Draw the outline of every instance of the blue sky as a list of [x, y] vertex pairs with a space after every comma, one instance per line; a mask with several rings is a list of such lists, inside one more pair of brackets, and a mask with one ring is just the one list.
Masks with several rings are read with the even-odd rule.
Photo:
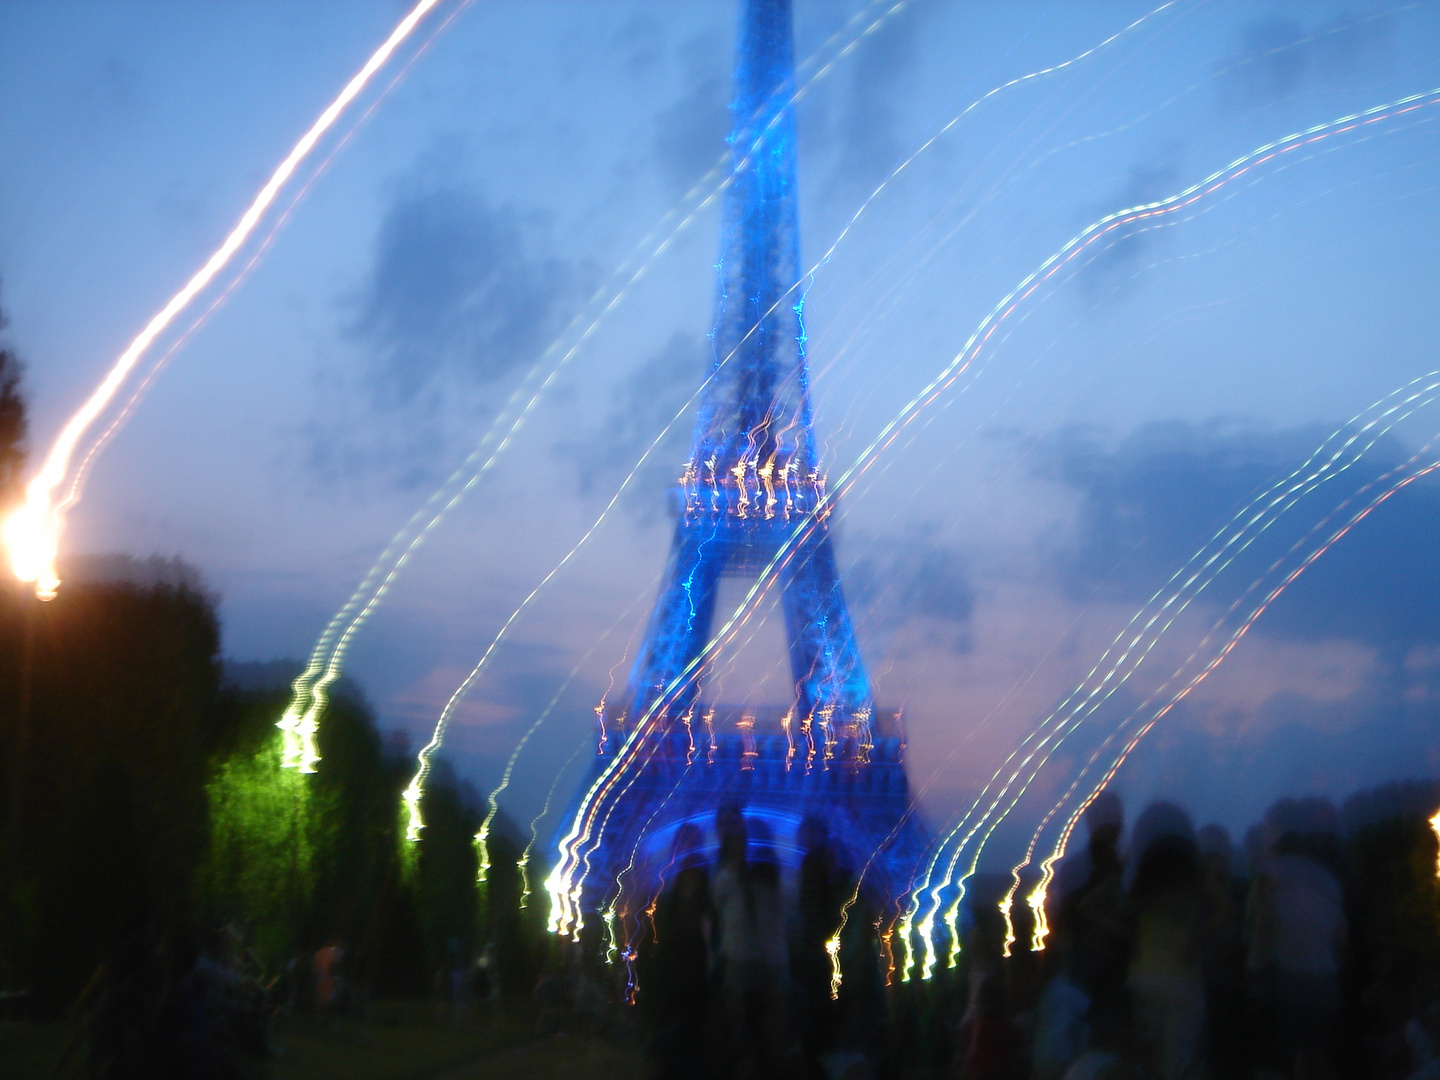
[[[468, 451], [515, 385], [723, 150], [735, 4], [475, 1], [426, 47], [312, 183], [253, 272], [178, 354], [98, 466], [67, 539], [74, 553], [181, 554], [220, 592], [227, 654], [241, 661], [302, 656], [389, 537]], [[1151, 590], [1243, 502], [1373, 400], [1440, 364], [1436, 105], [1287, 154], [1156, 229], [1126, 231], [1026, 300], [969, 375], [927, 409], [842, 504], [838, 550], [881, 703], [905, 707], [915, 778], [936, 821], [962, 807], [1021, 735], [1080, 679]], [[961, 120], [876, 197], [810, 283], [806, 304], [820, 441], [838, 473], [1023, 277], [1097, 217], [1178, 191], [1271, 139], [1440, 85], [1440, 4], [1204, 1], [1178, 3], [1077, 65], [998, 94]], [[0, 296], [26, 370], [38, 450], [138, 329], [219, 242], [266, 174], [405, 10], [395, 2], [7, 4], [0, 16]], [[1422, 481], [1388, 502], [1305, 574], [1127, 764], [1117, 783], [1133, 802], [1165, 792], [1236, 829], [1279, 794], [1329, 793], [1440, 769], [1433, 729], [1440, 673], [1440, 583], [1430, 569], [1438, 492]], [[348, 668], [388, 725], [419, 736], [513, 608], [576, 542], [700, 380], [719, 216], [705, 210], [589, 337], [502, 461], [426, 545], [359, 640]], [[988, 89], [1075, 56], [1148, 12], [1147, 4], [915, 2], [844, 56], [800, 101], [802, 257], [818, 260], [884, 177]], [[523, 729], [573, 672], [555, 715], [520, 764], [510, 808], [533, 815], [612, 677], [622, 682], [669, 545], [663, 490], [689, 436], [683, 419], [592, 539], [535, 602], [461, 711], [448, 746], [461, 772], [489, 786]], [[1204, 640], [1204, 628], [1265, 566], [1242, 559], [1157, 647], [1155, 681]], [[725, 695], [779, 700], [774, 619], [717, 672]], [[815, 55], [862, 5], [796, 0], [797, 57]], [[1367, 458], [1367, 476], [1419, 449], [1440, 424], [1423, 409]], [[1298, 507], [1281, 532], [1293, 539], [1354, 489], [1349, 479]], [[1036, 809], [1074, 765], [1067, 750], [1037, 785]]]

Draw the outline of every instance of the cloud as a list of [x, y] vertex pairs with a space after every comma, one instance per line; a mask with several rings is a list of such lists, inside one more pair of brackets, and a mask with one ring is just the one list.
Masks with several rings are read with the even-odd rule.
[[653, 149], [658, 171], [666, 187], [676, 195], [686, 191], [717, 163], [725, 151], [731, 120], [728, 104], [730, 89], [728, 73], [718, 57], [719, 43], [712, 34], [693, 39], [680, 48], [680, 60], [688, 89], [680, 100], [660, 111], [655, 118]]
[[324, 407], [298, 425], [286, 456], [323, 487], [380, 476], [406, 490], [435, 482], [453, 463], [456, 448], [472, 445], [478, 425], [493, 414], [519, 372], [537, 360], [561, 332], [595, 278], [594, 266], [552, 255], [543, 219], [512, 207], [494, 205], [471, 186], [453, 178], [456, 168], [443, 146], [397, 188], [378, 229], [373, 260], [358, 289], [340, 301], [345, 317], [346, 356], [324, 357], [316, 388]]
[[580, 493], [610, 497], [669, 423], [680, 416], [651, 453], [630, 485], [626, 504], [641, 521], [651, 521], [660, 513], [666, 493], [672, 486], [689, 451], [693, 428], [693, 408], [687, 405], [705, 378], [712, 351], [706, 337], [683, 332], [674, 334], [665, 346], [612, 388], [608, 405], [597, 426], [557, 445], [556, 452], [574, 464]]
[[[1149, 424], [1115, 443], [1093, 430], [1073, 429], [1049, 442], [1042, 471], [1081, 494], [1074, 545], [1055, 554], [1055, 564], [1066, 589], [1075, 595], [1143, 599], [1255, 494], [1297, 467], [1330, 431], [1319, 425], [1274, 432], [1248, 430], [1231, 422], [1218, 422]], [[1416, 645], [1440, 642], [1440, 567], [1427, 555], [1440, 528], [1440, 488], [1423, 480], [1400, 491], [1310, 567], [1257, 622], [1256, 632], [1299, 640], [1346, 639], [1367, 643], [1397, 658]], [[1302, 500], [1236, 560], [1210, 591], [1214, 600], [1228, 602], [1345, 497], [1409, 455], [1397, 441], [1386, 440], [1346, 474]]]
[[1135, 807], [1151, 798], [1181, 798], [1201, 820], [1218, 820], [1238, 832], [1261, 818], [1269, 804], [1281, 796], [1321, 796], [1337, 802], [1350, 795], [1398, 779], [1433, 776], [1440, 771], [1440, 749], [1433, 738], [1439, 698], [1435, 694], [1437, 667], [1431, 666], [1402, 693], [1377, 681], [1338, 701], [1321, 701], [1292, 690], [1270, 696], [1246, 713], [1218, 714], [1202, 705], [1182, 705], [1151, 733], [1119, 776], [1118, 784]]
[[[1148, 258], [1159, 243], [1160, 230], [1170, 219], [1161, 217], [1159, 226], [1153, 221], [1137, 221], [1112, 230], [1093, 256], [1083, 263], [1076, 280], [1084, 292], [1093, 300], [1113, 297], [1123, 292], [1140, 267], [1142, 259]], [[1180, 172], [1171, 161], [1132, 165], [1126, 181], [1106, 201], [1094, 205], [1082, 215], [1087, 225], [1107, 215], [1154, 201], [1172, 194], [1180, 187]]]
[[651, 12], [643, 11], [634, 14], [617, 29], [611, 40], [611, 48], [624, 58], [624, 65], [632, 75], [641, 74], [653, 68], [663, 57], [664, 33], [662, 24]]
[[839, 96], [832, 114], [827, 118], [817, 115], [817, 143], [828, 142], [839, 146], [833, 167], [834, 186], [842, 192], [869, 191], [897, 164], [905, 148], [898, 134], [903, 105], [903, 78], [916, 66], [925, 18], [934, 6], [922, 2], [888, 19], [878, 31], [864, 38], [853, 59], [847, 89]]
[[1300, 91], [1306, 84], [1330, 85], [1348, 78], [1382, 56], [1391, 41], [1392, 23], [1387, 15], [1379, 14], [1362, 17], [1343, 16], [1310, 31], [1298, 20], [1274, 16], [1251, 20], [1239, 31], [1232, 54], [1223, 61], [1219, 84], [1220, 107], [1228, 111], [1243, 111], [1281, 101]]
[[924, 620], [939, 632], [929, 639], [931, 645], [938, 642], [959, 655], [972, 649], [971, 624], [976, 598], [962, 554], [934, 540], [931, 529], [922, 527], [903, 537], [878, 539], [867, 545], [867, 552], [849, 568], [844, 582], [851, 610], [863, 615], [868, 630], [888, 638], [913, 621]]
[[439, 381], [484, 386], [537, 357], [559, 329], [585, 274], [576, 264], [542, 253], [535, 222], [513, 209], [492, 206], [477, 192], [458, 185], [431, 190], [408, 189], [399, 194], [386, 212], [379, 231], [374, 261], [349, 328], [350, 337], [370, 354], [370, 385], [375, 403], [389, 409], [409, 405]]

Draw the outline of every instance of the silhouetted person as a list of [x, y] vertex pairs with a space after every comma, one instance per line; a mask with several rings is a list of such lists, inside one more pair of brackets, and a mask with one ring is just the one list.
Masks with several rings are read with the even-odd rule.
[[[1129, 995], [1126, 983], [1132, 937], [1131, 912], [1119, 847], [1124, 821], [1123, 806], [1115, 794], [1103, 791], [1083, 817], [1089, 838], [1084, 865], [1089, 868], [1085, 880], [1062, 895], [1054, 938], [1063, 978], [1085, 996], [1085, 1002], [1078, 1005], [1088, 1026], [1088, 1036], [1056, 1032], [1053, 1053], [1065, 1058], [1064, 1046], [1083, 1050], [1082, 1042], [1103, 1050], [1118, 1051], [1124, 1047], [1129, 1025]], [[1064, 1016], [1077, 1007], [1073, 994], [1064, 984], [1052, 984], [1045, 992], [1050, 1013]], [[1062, 1021], [1052, 1015], [1052, 1026]]]
[[1177, 808], [1160, 802], [1147, 809], [1136, 826], [1136, 842], [1152, 836], [1138, 855], [1131, 891], [1135, 930], [1129, 978], [1136, 1024], [1151, 1075], [1168, 1080], [1182, 1080], [1203, 1074], [1206, 1027], [1205, 985], [1202, 954], [1205, 935], [1205, 896], [1199, 856], [1188, 817]]
[[825, 821], [815, 815], [802, 821], [797, 839], [804, 854], [800, 865], [796, 914], [791, 939], [790, 967], [795, 1005], [795, 1020], [810, 1076], [824, 1076], [822, 1057], [834, 1050], [837, 1009], [831, 994], [833, 964], [826, 944], [839, 928], [842, 905], [846, 899]]
[[[1272, 840], [1269, 853], [1256, 870], [1247, 904], [1247, 964], [1261, 1021], [1270, 1027], [1272, 1064], [1293, 1077], [1323, 1077], [1335, 1075], [1342, 1001], [1340, 978], [1348, 930], [1343, 891], [1336, 874], [1310, 852], [1315, 845], [1311, 837], [1324, 838], [1324, 823], [1294, 821], [1295, 804], [1274, 807], [1266, 822], [1266, 840]], [[1313, 826], [1305, 832], [1290, 827], [1297, 824]]]
[[838, 1047], [841, 1062], [848, 1062], [853, 1075], [870, 1076], [883, 1072], [888, 1010], [878, 928], [882, 913], [872, 893], [857, 886], [855, 875], [841, 863], [840, 872], [845, 902], [849, 905], [839, 936], [839, 954], [841, 981], [838, 990]]
[[1196, 836], [1199, 847], [1205, 911], [1204, 940], [1202, 953], [1209, 1032], [1208, 1063], [1212, 1075], [1219, 1077], [1239, 1076], [1243, 1070], [1245, 1043], [1245, 1010], [1243, 913], [1243, 892], [1235, 874], [1234, 851], [1228, 833], [1219, 825], [1207, 825]]
[[973, 925], [967, 942], [968, 962], [966, 1007], [959, 1026], [956, 1059], [958, 1075], [964, 1080], [1011, 1080], [1022, 1075], [1022, 1047], [1019, 1033], [1010, 1017], [1010, 1004], [1003, 967], [1005, 928], [997, 907], [992, 903], [976, 903], [973, 912]]
[[788, 991], [787, 957], [778, 867], [770, 858], [758, 860], [753, 868], [748, 860], [749, 839], [744, 818], [739, 808], [730, 803], [717, 812], [716, 824], [721, 850], [712, 887], [716, 929], [715, 947], [722, 1000], [722, 1060], [725, 1075], [764, 1076], [780, 1074], [785, 1032], [784, 1006]]
[[672, 859], [672, 877], [657, 902], [653, 918], [653, 937], [642, 952], [640, 1003], [654, 1029], [649, 1050], [656, 1078], [697, 1078], [705, 1076], [710, 1058], [707, 1024], [712, 1005], [711, 911], [710, 878], [703, 864], [684, 865], [686, 858], [697, 858], [703, 841], [699, 829], [690, 824], [679, 829]]

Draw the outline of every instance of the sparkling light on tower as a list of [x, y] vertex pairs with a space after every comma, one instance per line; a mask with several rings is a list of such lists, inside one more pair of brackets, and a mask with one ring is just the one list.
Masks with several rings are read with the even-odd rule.
[[[675, 502], [678, 513], [667, 576], [629, 680], [627, 700], [601, 709], [596, 759], [563, 823], [551, 887], [553, 929], [570, 934], [602, 906], [608, 923], [653, 895], [677, 834], [687, 824], [709, 832], [718, 805], [734, 802], [781, 860], [794, 865], [802, 855], [794, 841], [801, 820], [812, 814], [825, 818], [834, 841], [881, 894], [901, 894], [924, 843], [905, 777], [899, 716], [876, 710], [842, 591], [828, 525], [833, 505], [815, 448], [808, 381], [799, 254], [790, 0], [745, 0], [739, 39], [730, 143], [738, 161], [724, 207], [711, 371]], [[768, 587], [780, 590], [794, 691], [793, 701], [768, 709], [727, 707], [701, 698], [716, 644], [750, 616], [720, 612], [726, 623], [715, 633], [717, 592], [727, 575], [751, 580], [749, 607]], [[687, 853], [686, 858], [707, 858], [707, 849]]]

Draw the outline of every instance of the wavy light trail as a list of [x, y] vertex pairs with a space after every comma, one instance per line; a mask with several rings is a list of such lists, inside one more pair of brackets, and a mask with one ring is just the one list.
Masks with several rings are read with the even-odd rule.
[[1208, 646], [1217, 632], [1239, 612], [1245, 600], [1264, 587], [1266, 580], [1279, 573], [1343, 511], [1371, 491], [1375, 494], [1331, 533], [1323, 538], [1259, 600], [1203, 666], [1139, 725], [1108, 764], [1101, 777], [1067, 819], [1049, 856], [1042, 863], [1042, 878], [1026, 900], [1039, 917], [1030, 947], [1037, 951], [1043, 948], [1047, 930], [1043, 915], [1048, 886], [1053, 879], [1055, 865], [1063, 858], [1074, 830], [1086, 810], [1111, 781], [1130, 754], [1156, 724], [1218, 668], [1269, 607], [1308, 568], [1383, 503], [1414, 482], [1440, 469], [1440, 460], [1432, 460], [1414, 472], [1409, 472], [1440, 439], [1438, 435], [1417, 455], [1363, 487], [1315, 525], [1233, 603], [1175, 674], [1122, 722], [1091, 755], [1075, 781], [1047, 815], [1031, 844], [1033, 850], [1045, 825], [1065, 805], [1109, 746], [1159, 699]]
[[[1000, 326], [1041, 286], [1115, 231], [1139, 221], [1148, 225], [1195, 204], [1231, 182], [1288, 153], [1326, 139], [1423, 108], [1440, 100], [1440, 89], [1415, 94], [1294, 133], [1261, 146], [1170, 197], [1112, 213], [1095, 222], [1064, 245], [1004, 297], [981, 322], [954, 358], [887, 423], [821, 499], [815, 514], [824, 512], [869, 469], [880, 452], [888, 448], [916, 416], [968, 371]], [[653, 717], [709, 660], [717, 646], [727, 641], [742, 618], [737, 610], [702, 652], [666, 689], [637, 724], [628, 741], [584, 797], [577, 818], [561, 844], [559, 864], [547, 884], [553, 901], [552, 929], [565, 934], [577, 930], [583, 921], [578, 908], [588, 857], [608, 819], [608, 809], [601, 809], [623, 774], [638, 763]], [[783, 544], [744, 599], [740, 609], [749, 608], [814, 527], [812, 522], [802, 523]], [[933, 914], [917, 928], [927, 942], [927, 973], [933, 966]], [[913, 920], [906, 919], [907, 938]]]
[[[1059, 744], [1132, 676], [1166, 632], [1209, 583], [1298, 500], [1348, 470], [1395, 425], [1440, 396], [1440, 373], [1433, 373], [1406, 384], [1362, 412], [1323, 441], [1299, 467], [1252, 498], [1223, 525], [1148, 599], [1119, 633], [1075, 689], [1027, 735], [999, 767], [968, 812], [938, 845], [913, 894], [905, 925], [931, 940], [943, 890], [954, 889], [954, 896], [944, 915], [953, 964], [958, 943], [955, 921], [967, 882], [990, 835], [1016, 804]], [[971, 841], [979, 838], [966, 868], [957, 875], [957, 867]], [[1013, 888], [1001, 905], [1011, 939], [1008, 902], [1013, 900]], [[943, 872], [938, 869], [944, 851], [954, 842], [953, 852]], [[933, 945], [927, 946], [925, 975], [934, 967]]]
[[56, 491], [65, 483], [77, 445], [120, 390], [128, 376], [155, 340], [230, 261], [256, 228], [268, 208], [302, 162], [404, 40], [440, 0], [420, 0], [311, 126], [267, 181], [233, 229], [207, 261], [163, 307], [116, 360], [98, 386], [62, 428], [35, 477], [27, 485], [23, 504], [8, 516], [0, 530], [14, 574], [20, 581], [33, 584], [38, 598], [53, 599], [60, 584], [56, 562], [69, 502], [55, 502]]
[[[292, 700], [277, 724], [285, 734], [284, 765], [312, 773], [320, 761], [316, 739], [320, 719], [328, 700], [328, 688], [340, 677], [350, 644], [372, 615], [425, 539], [493, 468], [561, 372], [669, 247], [732, 184], [729, 153], [718, 163], [636, 247], [529, 372], [468, 457], [398, 531], [340, 610], [333, 616], [314, 645], [307, 666], [292, 686]], [[800, 66], [814, 68], [790, 99], [796, 102], [862, 41], [908, 5], [909, 0], [897, 0], [875, 15], [882, 2], [876, 0], [855, 16], [822, 47], [817, 58], [843, 40], [845, 44], [827, 61], [812, 60]], [[428, 753], [419, 764], [425, 770]], [[576, 338], [565, 348], [572, 332]], [[752, 148], [764, 138], [761, 132]]]
[[[500, 782], [487, 796], [488, 811], [475, 838], [478, 855], [477, 881], [485, 882], [490, 865], [489, 859], [488, 838], [492, 824], [499, 811], [498, 798], [509, 785], [515, 765], [529, 741], [551, 715], [563, 695], [589, 659], [598, 648], [643, 600], [648, 593], [648, 589], [638, 595], [612, 622], [577, 661], [544, 708], [519, 740], [507, 761]], [[413, 807], [409, 825], [414, 834], [410, 839], [416, 839], [423, 826], [417, 799]]]
[[[419, 805], [431, 760], [442, 744], [444, 733], [455, 707], [462, 701], [484, 669], [499, 643], [523, 611], [555, 575], [591, 537], [600, 526], [624, 490], [673, 426], [689, 415], [698, 399], [715, 376], [713, 371], [687, 400], [642, 455], [597, 519], [576, 544], [528, 595], [506, 621], [474, 667], [447, 702], [438, 719], [431, 739], [417, 756], [418, 769], [404, 795], [408, 819], [407, 838], [416, 840], [423, 825]], [[1064, 70], [1099, 52], [1137, 27], [1177, 4], [1180, 0], [1167, 1], [1090, 48], [1065, 61], [1008, 81], [992, 89], [966, 107], [887, 176], [852, 216], [825, 254], [780, 298], [782, 303], [831, 258], [866, 210], [901, 173], [979, 106], [1002, 91]], [[339, 665], [332, 662], [334, 677], [328, 675], [314, 688], [301, 686], [319, 672], [308, 669], [295, 684], [295, 700], [281, 725], [298, 722], [309, 732], [311, 742], [324, 704], [323, 696], [315, 695], [309, 708], [300, 713], [296, 711], [305, 695], [312, 695], [339, 676]], [[850, 53], [863, 38], [875, 32], [889, 18], [906, 6], [906, 0], [902, 0], [887, 9], [796, 90], [790, 99], [791, 104], [800, 100], [817, 80], [827, 74], [839, 60]], [[625, 285], [627, 289], [694, 216], [729, 186], [731, 174], [742, 170], [748, 158], [742, 160], [690, 215], [686, 217]], [[723, 367], [761, 323], [757, 322], [719, 366]], [[750, 152], [764, 140], [768, 127], [755, 138]], [[415, 544], [421, 541], [428, 527], [416, 537]], [[370, 613], [367, 608], [360, 617], [360, 623]], [[561, 360], [562, 365], [573, 353], [574, 349]], [[860, 20], [858, 15], [849, 26]], [[596, 327], [593, 323], [586, 335]], [[338, 655], [343, 658], [343, 646]]]
[[[940, 131], [919, 148], [881, 183], [850, 220], [830, 248], [801, 281], [808, 277], [833, 255], [865, 210], [901, 172], [967, 115], [985, 101], [1004, 90], [1065, 69], [1095, 53], [1136, 27], [1174, 5], [1179, 0], [1168, 0], [1151, 12], [1089, 49], [1066, 61], [1009, 81], [993, 89], [969, 105]], [[294, 726], [307, 734], [309, 742], [313, 745], [314, 731], [318, 725], [318, 716], [324, 705], [324, 687], [339, 675], [339, 662], [343, 661], [346, 641], [343, 636], [331, 653], [331, 662], [325, 665], [326, 675], [317, 682], [313, 681], [320, 669], [317, 663], [322, 650], [329, 648], [329, 643], [323, 635], [311, 665], [296, 683], [294, 703], [281, 722], [281, 726]], [[481, 659], [447, 704], [437, 722], [435, 734], [419, 756], [419, 769], [405, 795], [412, 827], [409, 832], [412, 839], [418, 834], [414, 826], [419, 823], [418, 805], [431, 758], [441, 743], [448, 718], [483, 669], [499, 640], [498, 636], [487, 649]], [[827, 74], [838, 60], [853, 50], [861, 39], [877, 30], [883, 21], [904, 7], [905, 3], [896, 3], [873, 21], [828, 63], [823, 66], [792, 94], [791, 102], [798, 101], [818, 79]], [[626, 284], [627, 289], [673, 239], [680, 229], [689, 224], [695, 215], [729, 186], [729, 175], [687, 216], [640, 267]], [[613, 498], [601, 516], [576, 545], [522, 603], [521, 607], [506, 622], [499, 633], [503, 636], [523, 609], [555, 574], [591, 536], [614, 504]], [[696, 391], [662, 432], [661, 437], [689, 411], [709, 380]], [[375, 605], [370, 602], [360, 609], [360, 614], [350, 625], [357, 630]], [[415, 537], [405, 554], [419, 543], [431, 526], [426, 526]], [[658, 437], [636, 465], [636, 471], [660, 441]], [[618, 294], [601, 313], [601, 319], [619, 299]], [[566, 363], [578, 346], [561, 358], [560, 364]], [[582, 341], [596, 328], [598, 318], [582, 337]], [[760, 132], [754, 145], [759, 145], [766, 132]], [[633, 470], [622, 485], [622, 490], [635, 474]], [[798, 281], [786, 295], [790, 295], [800, 286]], [[380, 589], [380, 596], [389, 583], [387, 579]], [[736, 171], [744, 167], [744, 161], [734, 167]], [[548, 378], [541, 386], [541, 391], [550, 383]], [[308, 697], [310, 701], [307, 708], [304, 700]], [[486, 467], [493, 463], [493, 454]], [[313, 760], [307, 763], [313, 767]]]

